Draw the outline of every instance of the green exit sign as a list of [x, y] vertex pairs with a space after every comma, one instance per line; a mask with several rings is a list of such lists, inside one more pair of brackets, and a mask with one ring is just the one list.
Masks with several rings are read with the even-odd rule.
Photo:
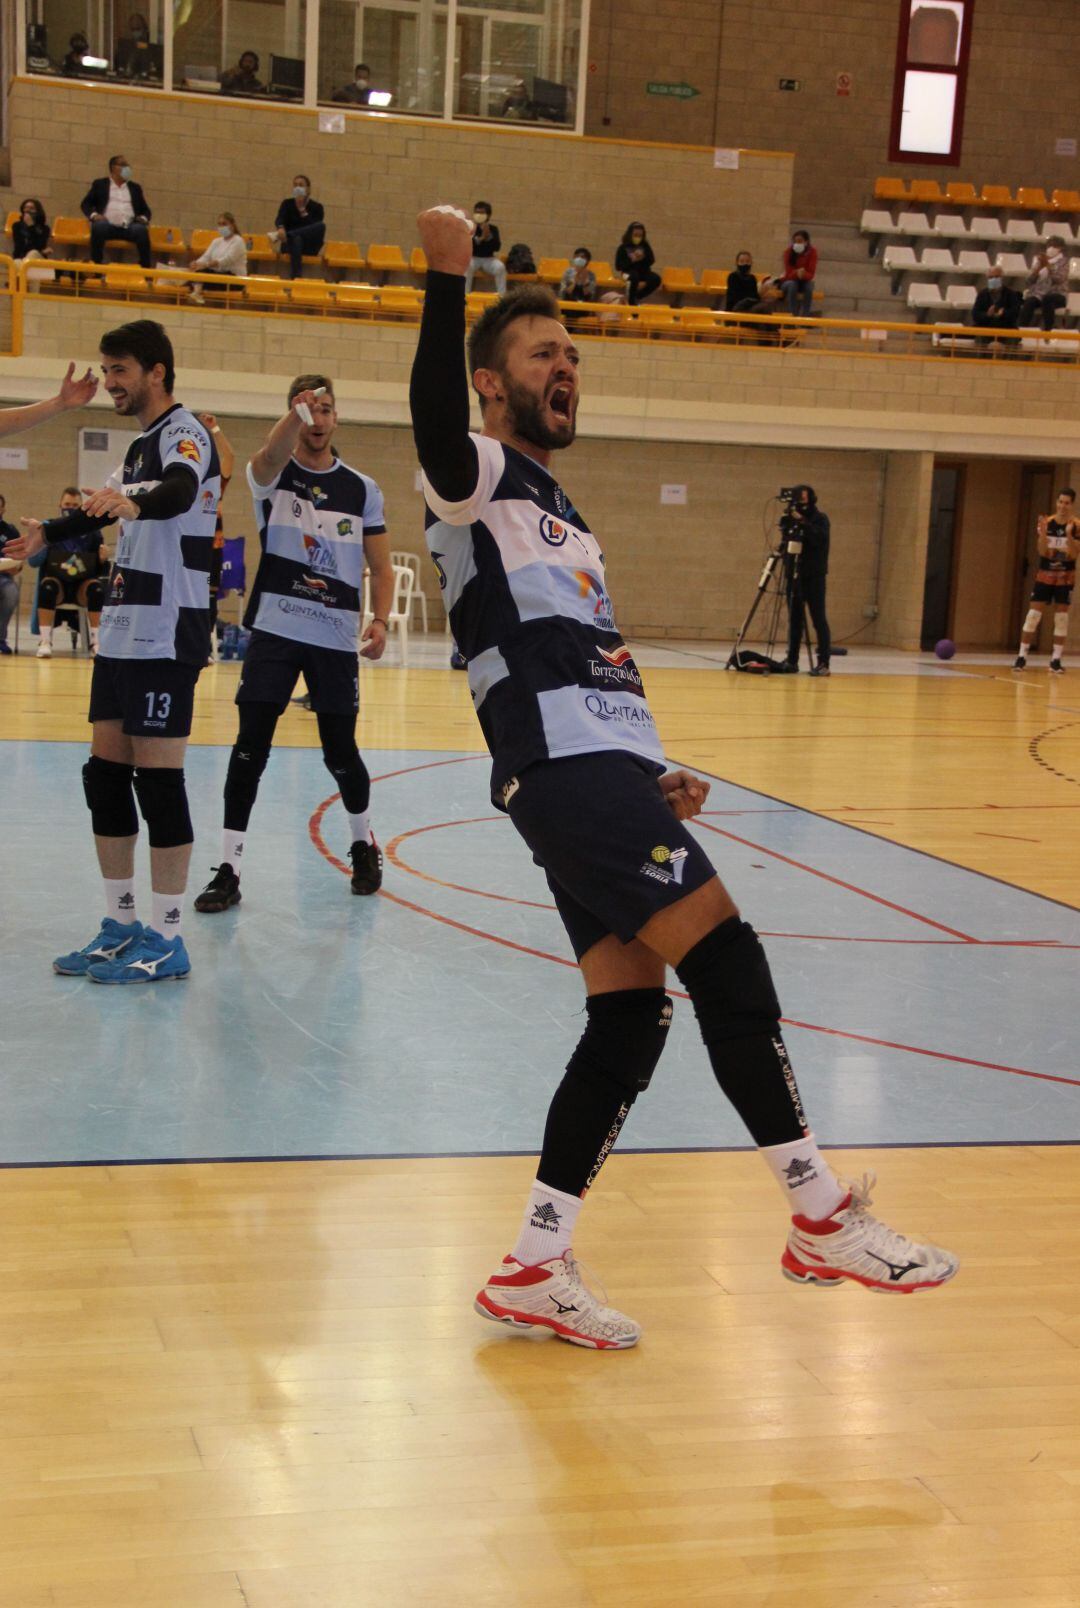
[[696, 97], [701, 93], [698, 89], [684, 82], [678, 83], [672, 83], [651, 81], [646, 84], [647, 94], [685, 100]]

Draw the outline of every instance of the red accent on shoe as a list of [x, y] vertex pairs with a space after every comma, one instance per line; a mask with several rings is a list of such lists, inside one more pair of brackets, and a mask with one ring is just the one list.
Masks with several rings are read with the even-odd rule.
[[944, 1280], [935, 1279], [909, 1284], [899, 1284], [884, 1280], [873, 1279], [848, 1270], [837, 1270], [824, 1266], [808, 1266], [800, 1261], [786, 1248], [781, 1259], [782, 1265], [799, 1278], [813, 1279], [818, 1282], [838, 1282], [846, 1279], [871, 1289], [878, 1289], [891, 1293], [909, 1294], [924, 1289], [940, 1287]]
[[[507, 1287], [528, 1287], [550, 1279], [552, 1275], [545, 1266], [523, 1266], [515, 1263], [519, 1267], [516, 1273], [504, 1275], [494, 1275], [488, 1280], [489, 1285]], [[512, 1258], [505, 1258], [503, 1265], [514, 1262]]]
[[792, 1221], [799, 1230], [814, 1235], [828, 1235], [840, 1231], [844, 1226], [835, 1221], [836, 1214], [848, 1208], [851, 1204], [852, 1197], [850, 1191], [834, 1210], [833, 1214], [826, 1218], [818, 1220], [808, 1218], [801, 1215], [794, 1215]]
[[[495, 1317], [511, 1319], [514, 1323], [546, 1328], [560, 1335], [596, 1349], [625, 1349], [612, 1341], [585, 1335], [553, 1318], [502, 1307], [492, 1301], [485, 1291], [480, 1291], [476, 1301]], [[505, 1283], [509, 1281], [492, 1279], [491, 1283]]]

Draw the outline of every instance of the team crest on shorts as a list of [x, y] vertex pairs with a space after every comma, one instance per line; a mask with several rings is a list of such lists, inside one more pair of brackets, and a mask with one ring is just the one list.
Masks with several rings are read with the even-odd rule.
[[682, 886], [688, 851], [683, 847], [671, 849], [664, 845], [658, 845], [651, 850], [649, 858], [639, 868], [639, 874], [664, 885], [673, 883]]

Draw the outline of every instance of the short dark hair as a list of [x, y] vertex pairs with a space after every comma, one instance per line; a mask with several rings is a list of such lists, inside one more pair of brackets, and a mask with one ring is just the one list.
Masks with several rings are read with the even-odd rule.
[[1059, 497], [1065, 496], [1075, 503], [1076, 497], [1076, 491], [1070, 486], [1062, 487], [1058, 494]]
[[488, 307], [471, 330], [468, 340], [469, 373], [471, 377], [480, 369], [497, 369], [501, 360], [503, 341], [508, 328], [520, 318], [538, 316], [560, 320], [559, 303], [553, 291], [548, 286], [533, 284], [517, 287]]
[[355, 66], [354, 71], [357, 73], [362, 71], [370, 74], [370, 67], [365, 63], [360, 63]]
[[1053, 245], [1064, 249], [1066, 244], [1065, 239], [1059, 235], [1053, 235], [1048, 238], [1047, 243], [1048, 246]]
[[60, 497], [73, 496], [77, 497], [81, 504], [82, 498], [82, 492], [79, 487], [72, 485], [67, 485], [61, 492]]
[[245, 58], [249, 57], [253, 59], [256, 71], [260, 66], [260, 60], [258, 52], [252, 49], [246, 49], [240, 53], [238, 60], [238, 65], [242, 64]]
[[301, 179], [310, 190], [311, 187], [311, 180], [306, 174], [300, 173], [294, 174], [294, 179]]
[[315, 390], [322, 386], [333, 401], [334, 389], [333, 382], [325, 375], [313, 373], [300, 374], [291, 382], [288, 393], [287, 402], [290, 407], [297, 396], [302, 392], [308, 390]]
[[484, 211], [490, 217], [493, 210], [491, 205], [488, 201], [479, 200], [474, 203], [473, 211]]
[[587, 263], [592, 261], [592, 254], [588, 247], [580, 246], [573, 250], [573, 257], [583, 255]]
[[800, 228], [792, 232], [792, 240], [802, 238], [807, 244], [811, 244], [811, 238], [809, 232], [805, 229]]
[[139, 319], [124, 324], [102, 335], [99, 349], [103, 356], [115, 358], [131, 357], [147, 372], [160, 363], [164, 368], [164, 390], [171, 395], [175, 384], [175, 362], [172, 344], [163, 326], [158, 322], [147, 319]]

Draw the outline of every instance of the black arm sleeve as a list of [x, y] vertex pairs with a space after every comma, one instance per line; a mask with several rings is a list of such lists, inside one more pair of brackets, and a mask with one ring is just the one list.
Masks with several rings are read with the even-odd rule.
[[94, 545], [81, 539], [115, 522], [115, 516], [101, 516], [92, 518], [80, 510], [76, 510], [70, 514], [44, 522], [42, 529], [43, 537], [47, 545], [69, 551], [83, 550]]
[[159, 484], [149, 491], [135, 493], [131, 498], [140, 510], [140, 519], [161, 520], [174, 518], [188, 510], [194, 503], [199, 490], [199, 480], [193, 471], [176, 462], [166, 469]]
[[465, 329], [465, 297], [463, 276], [428, 271], [425, 284], [425, 297], [418, 345], [411, 374], [410, 401], [414, 436], [419, 460], [434, 490], [448, 502], [464, 502], [475, 490], [480, 476], [476, 448], [469, 436], [469, 391], [463, 352]]

